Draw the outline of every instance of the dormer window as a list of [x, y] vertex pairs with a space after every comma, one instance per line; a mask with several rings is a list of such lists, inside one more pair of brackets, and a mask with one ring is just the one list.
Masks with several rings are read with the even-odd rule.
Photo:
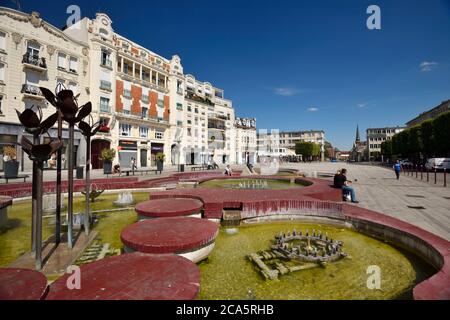
[[103, 37], [107, 37], [108, 35], [108, 31], [103, 28], [100, 28], [99, 30], [99, 34]]

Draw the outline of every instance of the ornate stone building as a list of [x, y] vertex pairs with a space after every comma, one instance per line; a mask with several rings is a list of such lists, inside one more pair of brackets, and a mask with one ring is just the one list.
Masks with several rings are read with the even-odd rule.
[[[78, 101], [82, 104], [90, 100], [90, 71], [88, 46], [63, 32], [59, 29], [44, 21], [36, 11], [28, 14], [0, 6], [0, 154], [4, 153], [1, 146], [20, 141], [21, 137], [26, 134], [20, 124], [15, 110], [22, 111], [27, 108], [42, 108], [43, 119], [55, 112], [55, 108], [47, 103], [39, 88], [44, 87], [55, 90], [58, 83], [80, 95]], [[85, 164], [85, 138], [76, 130], [75, 135], [75, 143], [76, 163]], [[31, 171], [32, 164], [26, 155], [17, 148], [17, 158], [20, 163], [19, 171]], [[63, 139], [67, 142], [68, 132], [64, 127], [63, 132]], [[56, 137], [56, 129], [51, 129], [49, 133], [52, 137]], [[3, 170], [3, 160], [0, 156], [0, 171]]]

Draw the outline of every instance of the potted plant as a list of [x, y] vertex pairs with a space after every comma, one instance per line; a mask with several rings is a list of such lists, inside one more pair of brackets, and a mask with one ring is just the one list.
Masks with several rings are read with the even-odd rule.
[[156, 160], [157, 170], [161, 173], [163, 169], [163, 165], [165, 158], [165, 154], [161, 152], [158, 152], [156, 155]]
[[108, 149], [104, 148], [106, 149], [102, 149], [101, 154], [101, 160], [103, 160], [103, 164], [104, 174], [112, 174], [112, 161], [113, 161], [115, 157], [116, 151], [115, 149]]
[[16, 160], [17, 154], [16, 148], [12, 146], [7, 146], [3, 148], [4, 172], [5, 178], [15, 178], [18, 176], [19, 162]]

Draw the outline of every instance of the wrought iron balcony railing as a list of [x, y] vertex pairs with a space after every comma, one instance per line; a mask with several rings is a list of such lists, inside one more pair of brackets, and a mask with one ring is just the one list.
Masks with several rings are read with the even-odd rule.
[[22, 63], [33, 65], [47, 70], [46, 59], [37, 55], [32, 55], [27, 53], [23, 55]]
[[38, 86], [29, 84], [24, 84], [23, 83], [21, 92], [24, 93], [38, 96], [42, 96], [41, 90], [40, 90]]

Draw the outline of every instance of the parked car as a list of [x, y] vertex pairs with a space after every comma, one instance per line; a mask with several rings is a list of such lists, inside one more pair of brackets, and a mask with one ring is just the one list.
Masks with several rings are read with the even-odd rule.
[[400, 160], [399, 163], [404, 166], [414, 165], [413, 164], [413, 163], [406, 159], [404, 160]]
[[431, 158], [426, 162], [425, 167], [430, 170], [439, 169], [445, 169], [450, 170], [450, 158]]

